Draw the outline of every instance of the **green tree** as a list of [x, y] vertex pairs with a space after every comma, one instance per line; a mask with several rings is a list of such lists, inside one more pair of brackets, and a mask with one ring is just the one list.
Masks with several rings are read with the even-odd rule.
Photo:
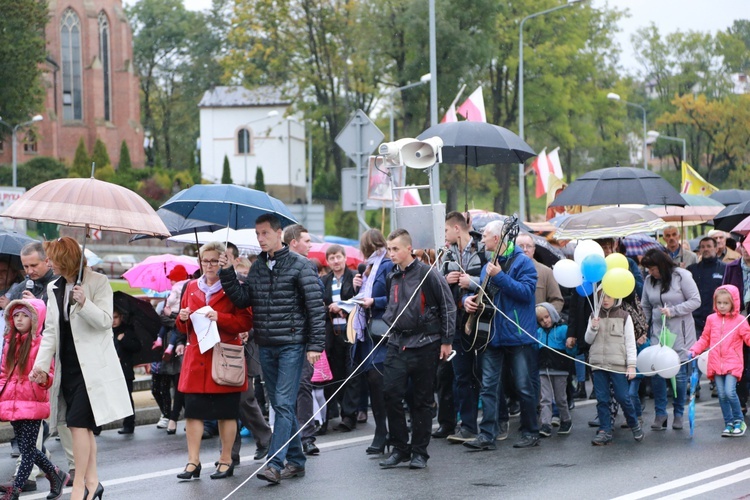
[[70, 177], [89, 177], [91, 174], [91, 160], [89, 157], [84, 141], [83, 137], [81, 137], [75, 152], [73, 163], [70, 170]]
[[264, 175], [262, 167], [258, 166], [256, 171], [254, 187], [255, 190], [266, 192], [266, 188], [264, 180]]
[[91, 160], [95, 165], [96, 171], [97, 171], [111, 165], [111, 163], [108, 152], [106, 146], [103, 141], [99, 138], [97, 138], [92, 155]]
[[222, 184], [234, 184], [231, 176], [230, 164], [227, 156], [225, 155], [223, 163], [222, 177], [221, 180]]
[[[27, 121], [42, 108], [44, 93], [41, 79], [46, 53], [45, 46], [44, 31], [49, 15], [47, 3], [37, 0], [0, 0], [0, 62], [0, 113], [4, 121], [13, 125]], [[10, 132], [6, 127], [0, 127], [0, 139]]]
[[121, 144], [120, 153], [120, 161], [118, 167], [118, 171], [124, 171], [122, 172], [128, 171], [132, 169], [132, 165], [128, 145], [124, 139]]

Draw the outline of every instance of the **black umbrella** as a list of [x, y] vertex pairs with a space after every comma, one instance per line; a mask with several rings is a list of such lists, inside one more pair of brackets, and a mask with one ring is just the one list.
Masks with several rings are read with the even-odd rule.
[[720, 190], [709, 195], [710, 198], [720, 202], [726, 206], [736, 205], [750, 200], [750, 190], [729, 189], [727, 190]]
[[[183, 216], [169, 210], [163, 209], [158, 209], [156, 213], [162, 220], [169, 231], [171, 237], [190, 233], [191, 234], [201, 232], [213, 232], [223, 228], [223, 225], [215, 224], [208, 222], [190, 219], [187, 219]], [[130, 238], [129, 242], [156, 237], [150, 235], [138, 234]], [[159, 239], [164, 239], [168, 236], [158, 236]]]
[[29, 243], [38, 241], [23, 234], [8, 230], [0, 229], [0, 254], [5, 254], [19, 256], [23, 247]]
[[750, 215], [750, 201], [746, 201], [738, 204], [730, 205], [725, 208], [714, 217], [713, 221], [715, 228], [725, 231], [731, 231], [736, 226]]
[[134, 332], [141, 342], [142, 346], [141, 351], [133, 355], [133, 364], [137, 365], [161, 360], [161, 351], [152, 350], [152, 345], [158, 335], [161, 325], [161, 319], [152, 306], [150, 302], [139, 299], [121, 291], [116, 291], [113, 295], [113, 303], [115, 308], [127, 314], [129, 323], [134, 327]]
[[591, 171], [579, 177], [560, 193], [550, 206], [569, 206], [574, 205], [591, 206], [624, 204], [663, 205], [685, 206], [686, 202], [675, 188], [659, 175], [655, 173], [644, 169], [618, 166]]
[[[442, 152], [442, 163], [454, 164], [465, 165], [467, 180], [465, 189], [468, 191], [468, 167], [500, 163], [514, 164], [521, 163], [537, 155], [533, 149], [517, 135], [511, 131], [502, 127], [484, 122], [460, 121], [461, 122], [442, 123], [431, 127], [418, 136], [419, 141], [438, 136], [443, 141]], [[465, 210], [468, 211], [468, 192], [465, 192], [466, 204]]]

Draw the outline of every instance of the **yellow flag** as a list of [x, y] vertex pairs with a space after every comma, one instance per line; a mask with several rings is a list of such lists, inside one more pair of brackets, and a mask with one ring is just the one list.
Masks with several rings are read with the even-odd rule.
[[682, 184], [681, 193], [685, 194], [700, 195], [707, 196], [714, 192], [719, 191], [719, 189], [709, 183], [704, 179], [689, 165], [683, 161], [682, 164]]

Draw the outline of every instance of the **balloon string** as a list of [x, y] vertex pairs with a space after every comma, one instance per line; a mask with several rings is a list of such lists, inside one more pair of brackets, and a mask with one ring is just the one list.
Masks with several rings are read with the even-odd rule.
[[[549, 349], [554, 353], [594, 369], [606, 371], [611, 373], [627, 375], [627, 372], [620, 371], [596, 365], [586, 362], [554, 349]], [[518, 331], [522, 332], [528, 336], [542, 347], [548, 348], [549, 347], [534, 336], [528, 332], [519, 324], [497, 307], [493, 301], [492, 307], [506, 319], [518, 328]], [[730, 330], [713, 346], [708, 347], [704, 352], [709, 352], [718, 346], [742, 324], [738, 323], [735, 327]], [[689, 358], [687, 361], [681, 362], [673, 366], [664, 368], [659, 371], [666, 371], [675, 367], [679, 368], [690, 363], [694, 360]], [[641, 375], [648, 376], [652, 376], [659, 373], [655, 371], [640, 372]], [[737, 315], [747, 321], [747, 316], [739, 314]]]

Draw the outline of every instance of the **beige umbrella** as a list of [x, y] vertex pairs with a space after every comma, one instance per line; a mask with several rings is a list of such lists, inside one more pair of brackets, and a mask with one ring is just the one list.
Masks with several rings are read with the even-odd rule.
[[111, 231], [133, 234], [147, 234], [155, 236], [169, 236], [169, 231], [151, 206], [140, 196], [131, 190], [115, 184], [92, 178], [71, 178], [51, 180], [38, 185], [24, 194], [0, 215], [4, 217], [54, 223], [68, 226], [85, 228], [87, 233], [92, 229]]

